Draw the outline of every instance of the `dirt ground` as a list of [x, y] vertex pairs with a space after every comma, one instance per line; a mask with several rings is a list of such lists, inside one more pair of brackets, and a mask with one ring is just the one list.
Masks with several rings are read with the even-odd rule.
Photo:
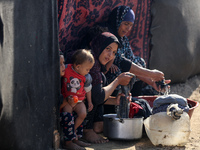
[[[191, 130], [192, 130], [190, 134], [189, 141], [184, 147], [172, 147], [154, 146], [149, 139], [146, 134], [143, 134], [142, 138], [138, 140], [129, 141], [115, 140], [111, 140], [107, 143], [103, 144], [93, 144], [89, 147], [86, 147], [87, 150], [200, 150], [200, 143], [199, 145], [200, 139], [200, 112], [200, 106], [196, 108], [195, 108], [190, 122], [191, 124]], [[186, 81], [186, 83], [178, 84], [171, 85], [171, 90], [170, 94], [178, 94], [186, 98], [196, 101], [200, 102], [200, 75], [191, 78]]]

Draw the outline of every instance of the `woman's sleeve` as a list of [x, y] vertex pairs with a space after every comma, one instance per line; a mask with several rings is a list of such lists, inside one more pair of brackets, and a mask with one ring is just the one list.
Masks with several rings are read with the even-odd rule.
[[84, 89], [86, 93], [90, 91], [91, 91], [92, 87], [92, 83], [91, 85], [92, 81], [92, 78], [90, 74], [86, 74], [88, 75], [85, 75], [86, 80], [84, 84]]
[[120, 62], [121, 70], [123, 72], [128, 72], [130, 70], [132, 62], [130, 59], [128, 59], [123, 56], [122, 57], [122, 58]]
[[105, 91], [102, 89], [102, 85], [100, 84], [95, 84], [97, 85], [93, 86], [91, 91], [92, 95], [92, 101], [93, 105], [97, 105], [105, 103], [104, 102], [105, 96]]

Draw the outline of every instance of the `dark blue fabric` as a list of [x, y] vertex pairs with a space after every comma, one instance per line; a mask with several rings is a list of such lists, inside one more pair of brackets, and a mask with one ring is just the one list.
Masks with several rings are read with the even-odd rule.
[[[166, 112], [167, 111], [167, 107], [171, 104], [164, 104], [156, 108], [154, 108], [152, 109], [152, 113], [155, 114], [161, 112]], [[178, 107], [182, 109], [184, 110], [182, 111], [188, 112], [189, 111], [189, 107], [180, 105], [179, 103], [178, 106]]]
[[169, 104], [174, 103], [174, 104], [176, 103], [186, 107], [187, 105], [188, 107], [187, 99], [177, 94], [170, 94], [168, 95], [163, 95], [156, 98], [153, 103], [153, 108], [155, 108], [159, 107], [164, 104]]
[[71, 141], [76, 139], [76, 135], [79, 137], [77, 138], [81, 138], [83, 134], [83, 124], [80, 125], [74, 133], [74, 118], [73, 114], [67, 112], [63, 112], [61, 113], [60, 114], [60, 123], [63, 128], [63, 130], [64, 136], [63, 136], [65, 141]]
[[123, 21], [130, 21], [130, 22], [134, 23], [135, 18], [135, 14], [132, 9], [129, 9], [126, 15], [124, 16]]

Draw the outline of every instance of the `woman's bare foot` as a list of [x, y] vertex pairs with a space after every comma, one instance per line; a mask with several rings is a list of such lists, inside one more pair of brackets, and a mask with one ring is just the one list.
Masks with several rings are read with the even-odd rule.
[[91, 145], [92, 144], [88, 143], [78, 140], [73, 140], [73, 144], [74, 143], [82, 147], [86, 147]]
[[94, 132], [98, 133], [102, 133], [103, 131], [103, 121], [98, 121], [100, 122], [94, 122], [94, 124], [93, 128]]
[[65, 143], [64, 149], [65, 148], [68, 150], [84, 150], [86, 149], [76, 144], [71, 141], [68, 141], [66, 142]]
[[92, 143], [94, 143], [98, 144], [105, 143], [109, 141], [108, 139], [105, 139], [96, 133], [95, 133], [93, 129], [84, 129], [83, 132], [83, 139], [84, 139], [89, 142]]

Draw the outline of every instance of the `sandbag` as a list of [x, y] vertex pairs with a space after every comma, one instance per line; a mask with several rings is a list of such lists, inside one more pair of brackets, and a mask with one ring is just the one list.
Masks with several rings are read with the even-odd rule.
[[151, 10], [152, 18], [152, 22], [150, 30], [152, 36], [151, 41], [151, 54], [149, 64], [150, 69], [158, 69], [164, 72], [167, 79], [171, 79], [172, 81], [171, 83], [185, 82], [188, 78], [192, 76], [200, 73], [200, 58], [199, 60], [200, 52], [200, 16], [199, 18], [200, 10], [200, 0], [193, 0], [192, 2], [188, 0], [153, 0]]
[[56, 110], [60, 92], [59, 87], [60, 83], [58, 46], [57, 13], [56, 11], [57, 7], [56, 1], [49, 1], [47, 2], [42, 0], [36, 1], [28, 0], [24, 1], [18, 0], [12, 0], [8, 1], [1, 1], [0, 4], [0, 150], [45, 150], [52, 149], [53, 137], [53, 131], [56, 127]]

